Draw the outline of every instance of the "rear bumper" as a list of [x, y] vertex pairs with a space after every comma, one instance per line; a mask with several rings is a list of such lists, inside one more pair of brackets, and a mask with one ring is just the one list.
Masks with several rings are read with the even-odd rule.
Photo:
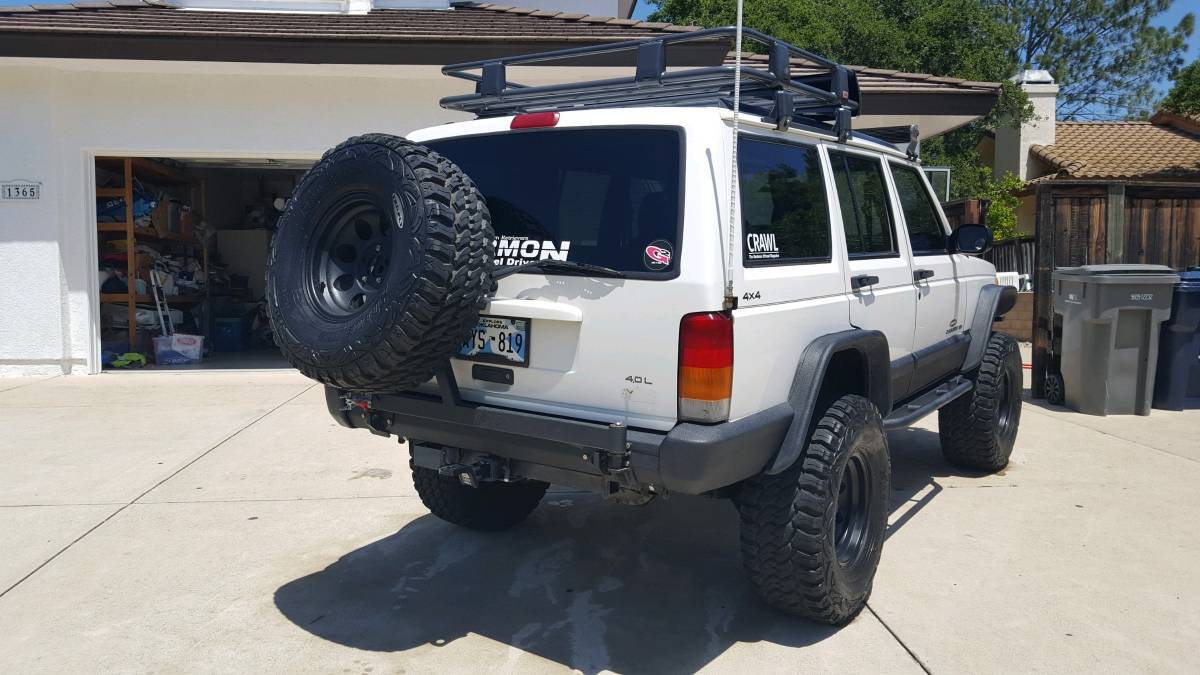
[[[735, 421], [713, 425], [681, 423], [668, 432], [649, 431], [465, 402], [445, 403], [436, 397], [412, 393], [374, 395], [355, 398], [352, 406], [337, 389], [326, 387], [326, 398], [330, 413], [344, 427], [369, 429], [376, 433], [393, 434], [429, 444], [484, 453], [518, 462], [524, 475], [553, 482], [603, 490], [609, 482], [697, 495], [724, 487], [760, 473], [777, 452], [791, 422], [792, 411], [786, 403]], [[603, 459], [627, 453], [629, 473], [619, 479], [607, 471]]]

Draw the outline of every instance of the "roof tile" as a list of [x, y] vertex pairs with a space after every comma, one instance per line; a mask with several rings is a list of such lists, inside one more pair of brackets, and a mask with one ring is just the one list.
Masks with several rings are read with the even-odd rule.
[[1049, 146], [1035, 145], [1030, 148], [1031, 154], [1047, 164], [1062, 177], [1081, 178], [1154, 178], [1177, 177], [1200, 178], [1200, 136], [1166, 124], [1138, 121], [1115, 122], [1057, 122], [1055, 143]]

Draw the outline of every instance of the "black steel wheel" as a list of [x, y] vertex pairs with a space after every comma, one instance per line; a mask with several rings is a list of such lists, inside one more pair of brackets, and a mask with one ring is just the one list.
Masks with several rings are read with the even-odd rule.
[[863, 554], [869, 531], [872, 495], [870, 482], [871, 476], [868, 456], [860, 452], [851, 456], [843, 470], [838, 492], [837, 510], [835, 516], [835, 545], [839, 564], [847, 567], [852, 566]]
[[346, 195], [317, 221], [314, 227], [315, 249], [310, 261], [306, 286], [315, 304], [332, 317], [344, 318], [360, 312], [378, 297], [386, 280], [393, 253], [390, 237], [391, 227], [387, 219], [368, 194], [359, 192]]
[[762, 475], [745, 482], [735, 498], [741, 521], [741, 548], [744, 567], [758, 594], [769, 604], [784, 611], [826, 624], [841, 625], [852, 619], [866, 604], [881, 553], [886, 527], [891, 462], [879, 412], [865, 397], [847, 394], [830, 405], [815, 426], [801, 461], [777, 475]]
[[1063, 405], [1065, 402], [1065, 388], [1062, 376], [1056, 371], [1046, 373], [1044, 384], [1044, 392], [1047, 402], [1054, 405]]

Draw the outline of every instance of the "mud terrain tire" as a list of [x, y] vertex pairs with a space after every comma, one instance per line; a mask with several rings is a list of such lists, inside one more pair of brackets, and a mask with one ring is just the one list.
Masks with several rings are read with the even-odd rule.
[[867, 398], [847, 394], [833, 403], [816, 423], [801, 461], [777, 475], [761, 475], [746, 482], [735, 498], [741, 521], [741, 548], [744, 567], [759, 596], [770, 605], [786, 612], [829, 625], [844, 625], [860, 612], [868, 600], [883, 544], [889, 507], [890, 457], [879, 412]]
[[492, 277], [494, 250], [492, 225], [484, 200], [470, 179], [456, 165], [425, 147], [391, 135], [373, 134], [352, 138], [331, 150], [304, 176], [281, 216], [268, 263], [266, 297], [276, 340], [290, 363], [312, 379], [340, 388], [359, 391], [387, 391], [407, 388], [428, 380], [463, 343], [496, 284]]
[[512, 483], [498, 482], [483, 482], [477, 488], [463, 485], [452, 477], [443, 476], [433, 469], [413, 466], [410, 459], [414, 485], [423, 503], [437, 517], [453, 524], [480, 531], [498, 531], [507, 529], [523, 521], [538, 505], [549, 485], [542, 481], [526, 480]]
[[975, 375], [975, 385], [972, 390], [939, 410], [938, 426], [942, 451], [946, 460], [953, 465], [977, 471], [993, 472], [1006, 468], [1014, 445], [1019, 423], [1022, 403], [1023, 371], [1018, 345], [1012, 337], [1003, 333], [993, 333], [989, 339], [982, 362]]

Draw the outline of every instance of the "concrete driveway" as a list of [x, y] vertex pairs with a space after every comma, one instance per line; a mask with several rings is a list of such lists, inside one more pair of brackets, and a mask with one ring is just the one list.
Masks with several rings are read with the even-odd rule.
[[1098, 419], [1027, 402], [1012, 466], [1000, 476], [964, 476], [940, 460], [934, 419], [890, 436], [894, 465], [892, 525], [868, 610], [839, 631], [780, 616], [757, 603], [739, 572], [735, 513], [727, 502], [675, 496], [640, 508], [611, 506], [591, 496], [563, 491], [551, 493], [529, 522], [507, 533], [487, 535], [460, 530], [429, 517], [412, 488], [405, 449], [391, 441], [337, 427], [327, 417], [320, 389], [293, 372], [144, 373], [0, 382], [0, 672], [166, 671], [171, 672], [586, 672], [780, 672], [849, 670], [858, 672], [1195, 671], [1200, 668], [1200, 411]]

